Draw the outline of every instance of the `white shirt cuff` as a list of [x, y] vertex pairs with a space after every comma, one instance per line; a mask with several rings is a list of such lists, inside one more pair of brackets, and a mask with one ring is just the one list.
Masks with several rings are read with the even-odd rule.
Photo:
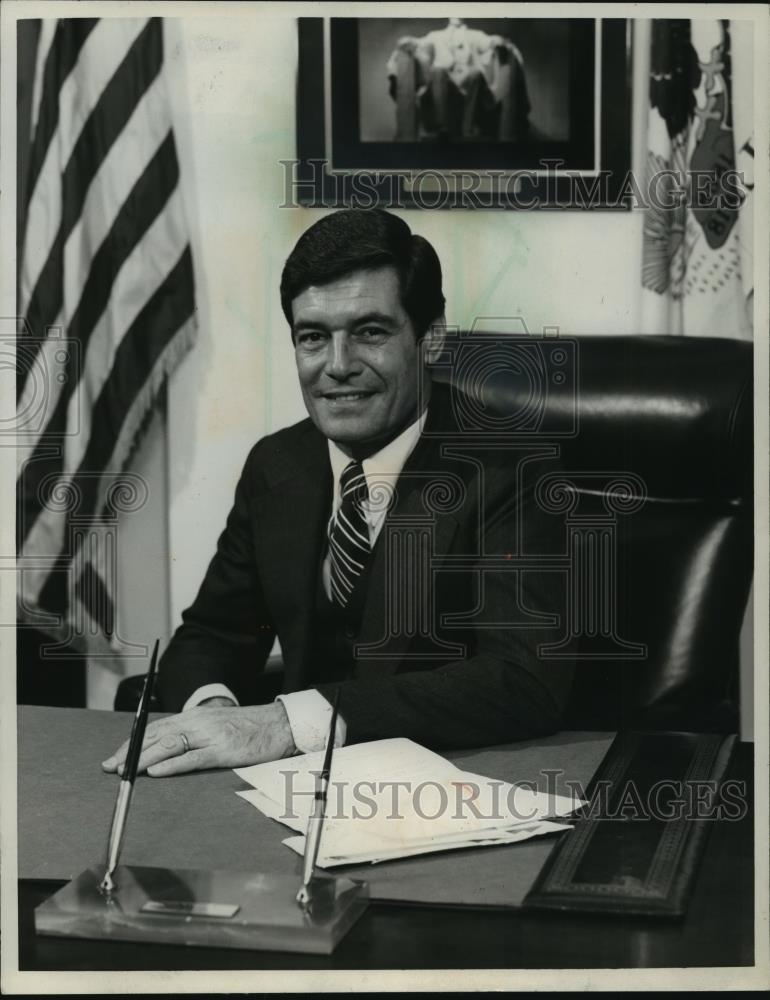
[[239, 706], [239, 702], [233, 693], [223, 683], [212, 683], [201, 686], [186, 701], [182, 709], [184, 711], [196, 707], [203, 701], [213, 697], [223, 697], [231, 700], [235, 706]]
[[[308, 753], [319, 751], [325, 748], [331, 722], [332, 706], [320, 692], [314, 689], [305, 690], [277, 696], [276, 700], [282, 703], [287, 714], [294, 742], [299, 753]], [[338, 714], [335, 732], [335, 748], [344, 745], [346, 736], [346, 723]]]

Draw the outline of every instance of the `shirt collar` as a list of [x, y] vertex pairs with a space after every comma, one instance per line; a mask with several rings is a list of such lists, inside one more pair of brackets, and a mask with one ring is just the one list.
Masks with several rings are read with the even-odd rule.
[[[387, 483], [394, 484], [421, 435], [427, 418], [427, 407], [419, 417], [386, 446], [361, 462], [370, 493], [377, 484]], [[328, 440], [329, 454], [334, 484], [334, 493], [335, 505], [338, 498], [339, 484], [342, 473], [351, 460], [334, 441]]]

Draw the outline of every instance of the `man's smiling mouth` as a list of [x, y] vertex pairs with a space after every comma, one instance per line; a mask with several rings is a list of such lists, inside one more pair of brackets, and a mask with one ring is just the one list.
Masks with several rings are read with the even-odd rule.
[[340, 403], [361, 401], [369, 398], [375, 394], [371, 391], [337, 390], [322, 394], [322, 398], [334, 404]]

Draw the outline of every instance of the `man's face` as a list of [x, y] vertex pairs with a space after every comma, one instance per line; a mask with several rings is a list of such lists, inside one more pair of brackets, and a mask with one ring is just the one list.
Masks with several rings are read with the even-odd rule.
[[398, 275], [393, 267], [358, 270], [326, 284], [306, 287], [292, 302], [295, 355], [303, 397], [311, 419], [321, 432], [349, 452], [364, 457], [385, 445], [418, 416], [418, 405], [428, 397], [418, 389], [426, 373], [413, 325], [400, 301]]

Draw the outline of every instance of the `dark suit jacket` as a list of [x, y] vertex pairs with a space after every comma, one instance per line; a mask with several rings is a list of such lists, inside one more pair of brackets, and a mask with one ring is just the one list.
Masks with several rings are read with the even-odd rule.
[[234, 504], [195, 602], [187, 611], [160, 664], [158, 690], [163, 708], [176, 711], [199, 686], [218, 681], [227, 684], [243, 703], [249, 701], [249, 680], [263, 667], [277, 633], [280, 640], [285, 668], [284, 693], [313, 686], [330, 700], [341, 685], [340, 711], [348, 726], [348, 742], [404, 736], [438, 749], [489, 745], [540, 735], [558, 729], [571, 681], [572, 663], [537, 654], [540, 645], [557, 643], [564, 630], [565, 576], [547, 567], [548, 556], [565, 552], [564, 526], [559, 517], [547, 513], [535, 499], [534, 486], [542, 473], [555, 470], [555, 447], [539, 440], [506, 447], [489, 437], [462, 435], [451, 390], [435, 384], [424, 431], [398, 479], [396, 496], [375, 546], [356, 648], [354, 676], [339, 683], [327, 680], [334, 672], [314, 654], [314, 620], [319, 573], [332, 503], [332, 481], [327, 442], [309, 419], [260, 440], [250, 452], [236, 490]]

